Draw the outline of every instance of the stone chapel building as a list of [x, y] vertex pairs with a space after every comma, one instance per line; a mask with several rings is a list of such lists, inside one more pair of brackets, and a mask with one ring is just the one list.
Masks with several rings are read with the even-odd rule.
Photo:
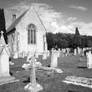
[[46, 30], [43, 24], [41, 19], [40, 18], [38, 14], [32, 6], [31, 8], [30, 8], [27, 10], [16, 19], [15, 20], [16, 16], [17, 15], [13, 15], [14, 21], [7, 29], [8, 43], [11, 54], [12, 55], [14, 56], [16, 53], [19, 57], [19, 55], [25, 53], [27, 54], [29, 52], [33, 53], [35, 52], [41, 54], [46, 51], [47, 51], [46, 33]]

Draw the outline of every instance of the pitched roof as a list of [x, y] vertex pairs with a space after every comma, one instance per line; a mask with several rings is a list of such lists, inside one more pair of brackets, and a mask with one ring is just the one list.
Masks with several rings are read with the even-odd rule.
[[[27, 10], [20, 16], [13, 22], [7, 30], [7, 34], [15, 30], [16, 25], [18, 24], [23, 17], [27, 12], [29, 9]], [[46, 33], [47, 31], [43, 23], [43, 22], [39, 16], [37, 12], [34, 8], [31, 8], [34, 12], [38, 18], [42, 26], [44, 27], [45, 31]]]
[[29, 10], [26, 10], [23, 14], [18, 17], [10, 26], [7, 30], [7, 33], [11, 31], [11, 30], [15, 28], [15, 27], [20, 21], [27, 12]]
[[9, 55], [9, 53], [10, 53], [6, 43], [5, 42], [4, 38], [3, 33], [1, 33], [0, 42], [0, 56], [5, 48], [6, 53]]

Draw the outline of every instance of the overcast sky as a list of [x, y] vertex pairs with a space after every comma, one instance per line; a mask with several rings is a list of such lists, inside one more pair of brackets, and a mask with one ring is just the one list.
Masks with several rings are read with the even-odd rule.
[[[52, 27], [53, 26], [55, 30], [55, 32], [60, 32], [61, 30], [65, 30], [62, 32], [72, 32], [73, 28], [76, 26], [78, 26], [80, 30], [80, 33], [83, 34], [92, 35], [92, 0], [0, 0], [0, 7], [2, 8], [6, 8], [4, 9], [11, 7], [12, 7], [20, 3], [21, 2], [26, 1], [35, 2], [40, 4], [41, 3], [45, 4], [49, 6], [52, 11], [53, 9], [53, 13], [52, 13], [48, 16], [47, 15], [50, 14], [50, 13], [47, 14], [48, 13], [45, 13], [44, 16], [46, 17], [50, 17], [49, 20], [51, 17], [52, 14], [53, 16], [54, 13], [56, 17], [56, 22], [52, 17], [51, 23]], [[48, 11], [47, 10], [50, 11], [48, 10], [50, 9], [46, 9], [46, 12]], [[58, 15], [58, 19], [57, 17]], [[48, 18], [47, 19], [48, 21]]]

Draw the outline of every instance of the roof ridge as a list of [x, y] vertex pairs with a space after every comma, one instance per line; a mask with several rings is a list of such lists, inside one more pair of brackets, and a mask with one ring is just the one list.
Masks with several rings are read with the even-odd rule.
[[15, 27], [23, 17], [27, 12], [29, 9], [28, 9], [22, 13], [11, 25], [7, 28], [7, 33], [13, 29], [13, 27]]

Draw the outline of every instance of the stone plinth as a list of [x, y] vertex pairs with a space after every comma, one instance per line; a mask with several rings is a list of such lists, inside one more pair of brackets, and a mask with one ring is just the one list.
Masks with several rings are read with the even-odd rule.
[[30, 83], [26, 85], [24, 89], [28, 91], [29, 92], [38, 92], [42, 90], [43, 90], [43, 88], [40, 84], [36, 83], [35, 85], [32, 85], [32, 83]]

